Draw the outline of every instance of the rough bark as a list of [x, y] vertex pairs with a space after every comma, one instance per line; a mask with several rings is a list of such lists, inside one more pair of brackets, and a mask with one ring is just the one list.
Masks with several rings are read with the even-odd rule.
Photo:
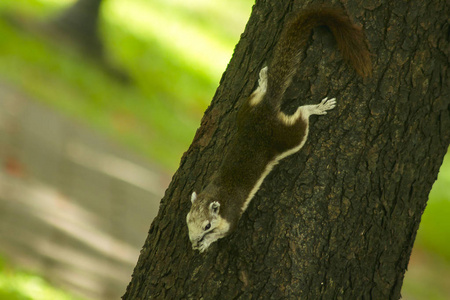
[[223, 151], [234, 134], [236, 110], [255, 87], [258, 72], [271, 57], [272, 50], [289, 12], [300, 9], [308, 4], [303, 1], [257, 1], [247, 26], [191, 146], [182, 158], [180, 166], [162, 200], [159, 213], [152, 225], [124, 299], [399, 299], [404, 275], [421, 217], [450, 140], [449, 43], [448, 7], [445, 0], [379, 1], [342, 1], [352, 18], [364, 27], [373, 54], [374, 74], [370, 79], [363, 80], [342, 61], [330, 33], [323, 29], [315, 30], [304, 55], [302, 64], [285, 100], [285, 109], [290, 112], [298, 105], [317, 102], [327, 95], [338, 98], [338, 107], [325, 117], [312, 117], [310, 136], [303, 149], [298, 153], [282, 161], [266, 179], [242, 218], [236, 232], [214, 244], [205, 255], [191, 250], [185, 219], [190, 206], [189, 195], [194, 190], [201, 190], [219, 165]]

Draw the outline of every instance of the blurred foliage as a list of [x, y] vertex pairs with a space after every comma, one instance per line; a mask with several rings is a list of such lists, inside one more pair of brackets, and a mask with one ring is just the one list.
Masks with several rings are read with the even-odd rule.
[[[157, 161], [171, 170], [175, 170], [182, 154], [188, 147], [199, 124], [203, 112], [211, 100], [223, 72], [248, 18], [253, 0], [107, 0], [102, 8], [101, 30], [109, 60], [124, 69], [131, 75], [133, 83], [128, 85], [119, 82], [104, 71], [94, 61], [87, 59], [70, 47], [50, 38], [33, 23], [43, 24], [75, 1], [69, 0], [1, 0], [0, 4], [0, 80], [10, 83], [25, 93], [114, 138], [152, 160]], [[450, 161], [448, 154], [432, 192], [419, 229], [415, 247], [422, 255], [414, 255], [415, 264], [425, 260], [432, 271], [419, 269], [418, 273], [407, 272], [403, 291], [407, 299], [447, 299], [450, 293], [443, 286], [448, 285], [450, 258]], [[73, 299], [66, 295], [37, 297], [30, 296], [29, 291], [33, 289], [45, 296], [50, 285], [37, 276], [15, 271], [0, 263], [0, 299]], [[12, 12], [33, 30], [21, 30], [1, 16]]]
[[447, 154], [441, 167], [438, 177], [429, 196], [428, 204], [422, 217], [422, 219], [416, 240], [416, 245], [422, 248], [424, 248], [440, 256], [449, 264], [446, 266], [450, 268], [450, 155]]
[[0, 258], [0, 300], [47, 300], [51, 299], [56, 300], [81, 300], [81, 298], [73, 296], [63, 291], [57, 289], [39, 276], [31, 273], [12, 268], [12, 267], [6, 264], [4, 260]]
[[21, 24], [32, 31], [21, 31], [4, 19], [0, 19], [0, 78], [17, 86], [33, 97], [49, 104], [111, 136], [137, 151], [175, 171], [182, 154], [189, 146], [203, 113], [213, 96], [221, 75], [231, 57], [233, 48], [243, 30], [251, 8], [252, 0], [190, 1], [166, 0], [135, 0], [131, 1], [115, 0], [105, 1], [102, 10], [101, 30], [109, 60], [126, 70], [132, 77], [133, 85], [122, 84], [99, 68], [94, 61], [88, 59], [58, 40], [49, 39], [44, 23], [75, 2], [64, 0], [1, 0], [0, 13], [15, 13]]
[[405, 299], [442, 300], [450, 299], [450, 206], [450, 155], [447, 154], [441, 167], [438, 177], [429, 196], [429, 200], [423, 215], [417, 235], [413, 252], [408, 269], [406, 273], [402, 293]]

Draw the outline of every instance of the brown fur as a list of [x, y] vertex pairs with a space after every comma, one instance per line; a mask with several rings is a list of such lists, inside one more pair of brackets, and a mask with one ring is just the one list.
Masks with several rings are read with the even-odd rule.
[[354, 68], [358, 74], [364, 77], [371, 75], [372, 71], [371, 55], [369, 51], [368, 44], [360, 27], [353, 23], [343, 10], [335, 8], [315, 8], [302, 11], [289, 20], [287, 25], [283, 31], [274, 53], [274, 58], [269, 69], [268, 92], [273, 102], [281, 105], [281, 99], [290, 83], [293, 75], [299, 69], [300, 59], [299, 53], [304, 47], [311, 34], [312, 29], [319, 26], [327, 26], [333, 34], [336, 40], [337, 46], [345, 60], [349, 62]]
[[[207, 208], [212, 201], [220, 202], [220, 217], [226, 220], [230, 225], [228, 233], [235, 229], [242, 214], [258, 186], [277, 161], [293, 149], [298, 150], [303, 144], [308, 132], [308, 119], [310, 114], [307, 109], [299, 112], [297, 120], [294, 117], [292, 124], [288, 124], [279, 117], [282, 97], [300, 63], [299, 53], [309, 37], [312, 29], [317, 26], [324, 25], [329, 26], [344, 57], [353, 66], [360, 75], [367, 76], [371, 73], [370, 55], [361, 29], [352, 23], [348, 17], [340, 10], [330, 9], [307, 10], [300, 13], [288, 23], [275, 49], [274, 58], [268, 69], [267, 88], [265, 96], [261, 89], [257, 89], [243, 105], [238, 113], [237, 124], [237, 133], [226, 151], [225, 157], [220, 167], [205, 190], [198, 195], [198, 199], [192, 205], [190, 218], [209, 218], [207, 214], [194, 214], [200, 207]], [[261, 101], [251, 101], [252, 97], [263, 97]], [[315, 112], [311, 114], [324, 114]]]
[[[290, 21], [283, 32], [274, 52], [274, 58], [268, 70], [268, 91], [262, 102], [254, 106], [250, 106], [250, 99], [246, 101], [240, 109], [237, 122], [238, 131], [228, 150], [214, 182], [217, 187], [222, 190], [217, 196], [229, 206], [233, 206], [235, 213], [240, 209], [248, 193], [260, 176], [268, 163], [276, 156], [296, 146], [305, 135], [308, 123], [300, 119], [292, 126], [287, 126], [277, 118], [277, 112], [281, 104], [282, 95], [288, 86], [294, 73], [299, 67], [299, 53], [309, 37], [312, 29], [321, 25], [328, 26], [333, 33], [344, 58], [348, 60], [360, 75], [369, 76], [372, 68], [367, 43], [360, 28], [353, 24], [341, 9], [322, 8], [318, 10], [308, 10], [300, 13]], [[277, 99], [269, 99], [273, 96]]]

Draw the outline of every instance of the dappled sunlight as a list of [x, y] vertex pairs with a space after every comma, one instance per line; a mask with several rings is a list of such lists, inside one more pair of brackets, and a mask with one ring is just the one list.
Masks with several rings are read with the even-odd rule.
[[38, 272], [55, 283], [96, 299], [114, 299], [123, 294], [132, 272], [152, 220], [157, 213], [159, 201], [169, 180], [165, 174], [147, 163], [87, 129], [61, 117], [44, 106], [29, 101], [3, 84], [0, 93], [0, 208], [0, 254], [12, 262]]
[[[127, 30], [132, 34], [144, 40], [155, 39], [169, 51], [173, 52], [180, 58], [202, 71], [206, 71], [211, 77], [216, 77], [223, 72], [231, 57], [232, 51], [239, 35], [244, 29], [251, 6], [252, 1], [228, 1], [224, 0], [216, 1], [195, 0], [185, 1], [174, 0], [166, 1], [144, 1], [136, 0], [130, 1], [110, 0], [104, 2], [102, 14], [105, 19]], [[75, 0], [39, 0], [38, 2], [60, 7], [72, 5]], [[227, 39], [220, 31], [231, 31], [232, 39]], [[206, 22], [196, 22], [204, 16], [208, 16]], [[220, 22], [217, 26], [212, 26], [212, 22]], [[191, 17], [187, 16], [185, 12], [192, 12]]]
[[[36, 99], [48, 103], [69, 115], [88, 122], [94, 127], [113, 136], [132, 149], [149, 157], [172, 170], [176, 169], [180, 158], [192, 139], [202, 114], [211, 100], [220, 78], [232, 54], [233, 48], [244, 28], [245, 18], [239, 18], [244, 12], [233, 13], [233, 8], [242, 6], [239, 1], [217, 1], [225, 9], [220, 9], [211, 3], [201, 9], [192, 3], [182, 4], [191, 8], [188, 12], [174, 2], [156, 1], [105, 1], [102, 13], [102, 29], [107, 55], [130, 74], [135, 84], [126, 86], [120, 84], [96, 67], [92, 60], [88, 60], [60, 40], [54, 40], [39, 28], [36, 18], [43, 22], [55, 17], [66, 7], [70, 6], [75, 1], [62, 1], [30, 0], [29, 4], [8, 0], [0, 3], [0, 15], [8, 9], [18, 14], [27, 25], [16, 27], [0, 18], [0, 33], [7, 41], [0, 51], [0, 75]], [[111, 128], [120, 112], [131, 116], [125, 131]], [[148, 29], [144, 29], [153, 18], [161, 22]], [[245, 1], [249, 12], [252, 1]], [[182, 43], [178, 48], [174, 48], [174, 43]], [[221, 29], [226, 22], [226, 33]], [[230, 33], [227, 28], [231, 28], [238, 24]], [[168, 35], [163, 32], [174, 30]]]
[[3, 218], [0, 222], [3, 233], [3, 239], [8, 239], [9, 243], [0, 246], [1, 251], [11, 257], [18, 256], [17, 248], [29, 250], [22, 252], [23, 257], [17, 259], [28, 261], [29, 266], [40, 266], [39, 257], [56, 263], [50, 268], [42, 266], [37, 269], [52, 275], [58, 274], [56, 281], [60, 281], [66, 285], [75, 285], [78, 289], [86, 291], [90, 294], [105, 289], [104, 282], [113, 281], [125, 288], [124, 284], [136, 262], [140, 249], [114, 237], [107, 229], [107, 223], [102, 216], [96, 215], [77, 205], [77, 201], [66, 197], [53, 188], [37, 180], [23, 181], [0, 172], [0, 203], [3, 208], [7, 207], [7, 213], [17, 219], [14, 226], [9, 218]]
[[107, 153], [105, 152], [100, 152], [88, 147], [87, 146], [76, 141], [72, 141], [67, 144], [66, 149], [68, 158], [79, 164], [107, 175], [124, 181], [134, 185], [154, 194], [159, 195], [164, 192], [159, 181], [159, 176], [150, 170], [129, 161]]
[[129, 30], [135, 35], [144, 39], [152, 37], [172, 51], [176, 51], [177, 55], [194, 66], [201, 70], [207, 70], [210, 76], [215, 77], [223, 71], [231, 57], [230, 46], [223, 44], [205, 32], [205, 28], [196, 26], [187, 22], [180, 22], [176, 15], [159, 10], [154, 6], [144, 5], [137, 1], [113, 1], [106, 8], [105, 17], [112, 19]]

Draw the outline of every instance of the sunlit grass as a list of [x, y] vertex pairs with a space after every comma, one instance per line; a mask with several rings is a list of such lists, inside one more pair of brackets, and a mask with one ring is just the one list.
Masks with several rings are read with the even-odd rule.
[[179, 59], [194, 66], [201, 72], [207, 72], [208, 76], [215, 77], [225, 69], [226, 65], [231, 57], [230, 49], [232, 49], [233, 45], [227, 44], [220, 39], [212, 39], [210, 35], [214, 34], [205, 27], [190, 23], [188, 19], [175, 11], [164, 9], [164, 7], [154, 5], [155, 2], [127, 1], [111, 1], [105, 8], [103, 15], [110, 21], [127, 28], [132, 35], [143, 40], [150, 37], [158, 44], [166, 45], [170, 50], [177, 53]]
[[55, 288], [41, 277], [32, 273], [18, 270], [6, 265], [2, 259], [0, 259], [0, 300], [76, 300], [82, 300], [82, 298], [73, 296], [66, 292]]
[[[103, 5], [101, 30], [110, 59], [130, 74], [134, 85], [122, 85], [99, 69], [94, 62], [87, 60], [74, 50], [67, 47], [60, 47], [59, 42], [21, 32], [4, 21], [0, 21], [0, 49], [0, 77], [18, 87], [34, 98], [47, 103], [115, 138], [149, 158], [175, 171], [183, 152], [188, 148], [203, 113], [212, 97], [245, 23], [245, 18], [236, 18], [230, 8], [242, 6], [242, 1], [219, 1], [215, 4], [198, 5], [196, 1], [129, 1], [109, 0]], [[75, 1], [38, 0], [16, 1], [9, 0], [0, 2], [0, 11], [10, 10], [42, 21], [49, 19]], [[219, 8], [229, 5], [227, 12], [221, 16]], [[247, 0], [247, 14], [250, 10], [251, 1]], [[237, 15], [243, 15], [242, 9]], [[225, 26], [219, 22], [227, 22]]]

